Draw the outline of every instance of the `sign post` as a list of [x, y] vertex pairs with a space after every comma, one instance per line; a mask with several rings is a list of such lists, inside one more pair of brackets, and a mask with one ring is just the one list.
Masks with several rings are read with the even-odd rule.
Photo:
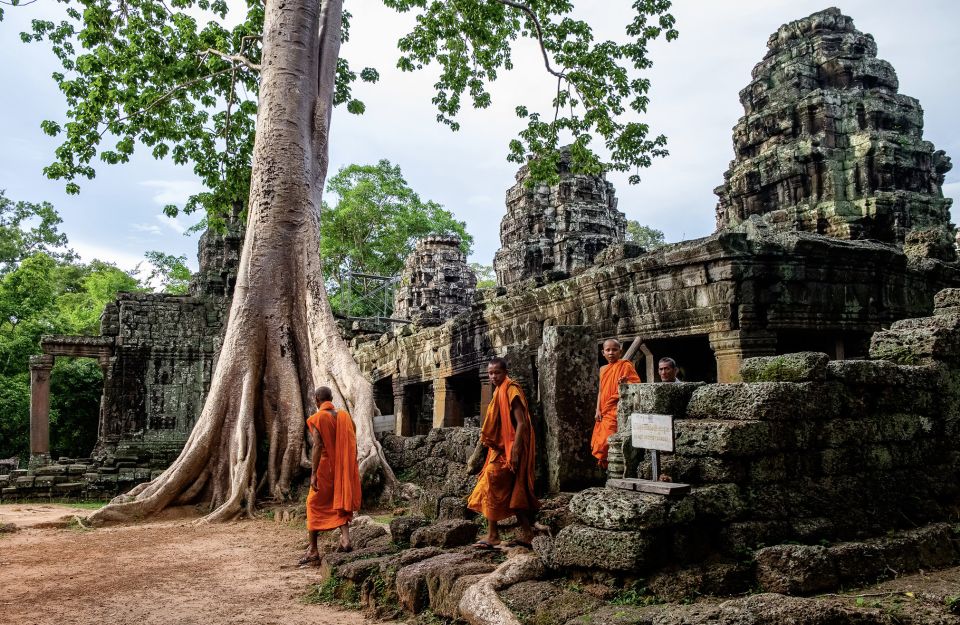
[[689, 492], [691, 485], [660, 481], [660, 452], [674, 452], [674, 420], [671, 415], [632, 413], [629, 419], [631, 430], [631, 443], [634, 448], [645, 449], [651, 451], [652, 480], [629, 478], [608, 480], [607, 485], [611, 487], [672, 496], [682, 496]]

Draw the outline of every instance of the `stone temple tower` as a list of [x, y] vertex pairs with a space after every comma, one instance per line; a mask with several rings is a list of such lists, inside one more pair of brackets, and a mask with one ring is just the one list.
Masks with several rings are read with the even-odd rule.
[[437, 325], [463, 312], [469, 311], [477, 281], [475, 274], [466, 262], [466, 258], [460, 247], [460, 237], [448, 235], [431, 235], [419, 241], [414, 251], [407, 257], [395, 298], [394, 316], [415, 321], [423, 326]]
[[922, 137], [923, 113], [918, 100], [898, 93], [898, 80], [892, 65], [877, 58], [877, 46], [872, 36], [856, 30], [851, 19], [834, 7], [784, 25], [769, 38], [767, 55], [754, 67], [750, 84], [739, 93], [745, 113], [733, 129], [735, 157], [724, 177], [726, 182], [718, 188], [717, 229], [736, 225], [756, 215], [773, 229], [808, 231], [845, 239], [871, 239], [902, 246], [908, 255], [955, 260], [953, 228], [948, 219], [951, 200], [943, 197], [941, 186], [951, 166], [949, 158]]
[[570, 153], [564, 149], [559, 167], [560, 180], [558, 184], [528, 186], [529, 172], [525, 165], [516, 173], [516, 184], [506, 192], [507, 214], [502, 218], [500, 230], [501, 247], [493, 259], [498, 285], [503, 286], [554, 271], [572, 274], [592, 266], [596, 255], [611, 244], [624, 242], [627, 218], [618, 210], [614, 187], [604, 176], [574, 174], [570, 172]]

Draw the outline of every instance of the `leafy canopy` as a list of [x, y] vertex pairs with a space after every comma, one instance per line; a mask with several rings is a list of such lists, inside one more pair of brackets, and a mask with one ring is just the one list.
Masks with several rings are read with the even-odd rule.
[[[78, 193], [80, 180], [94, 177], [96, 159], [110, 164], [127, 162], [139, 144], [158, 158], [171, 157], [176, 163], [191, 164], [207, 189], [185, 203], [187, 213], [203, 207], [214, 220], [247, 200], [256, 111], [263, 14], [262, 0], [247, 0], [245, 14], [227, 19], [228, 4], [222, 0], [58, 0], [67, 6], [63, 20], [34, 20], [31, 31], [20, 35], [26, 42], [46, 41], [63, 66], [53, 77], [68, 103], [67, 120], [43, 122], [44, 133], [64, 139], [45, 174], [65, 182], [68, 193]], [[604, 169], [634, 172], [630, 183], [639, 182], [638, 170], [665, 153], [665, 136], [650, 136], [648, 126], [638, 119], [646, 112], [650, 82], [642, 75], [650, 66], [648, 43], [660, 37], [677, 38], [669, 0], [632, 0], [633, 15], [620, 41], [596, 40], [588, 22], [573, 17], [573, 0], [382, 0], [390, 9], [417, 14], [414, 29], [399, 38], [399, 69], [414, 72], [436, 63], [440, 71], [432, 100], [440, 122], [456, 130], [464, 96], [478, 109], [490, 106], [489, 84], [513, 65], [513, 44], [523, 38], [534, 40], [541, 49], [545, 71], [558, 79], [550, 111], [533, 111], [522, 102], [514, 109], [527, 125], [509, 144], [509, 160], [524, 164], [532, 155], [531, 171], [537, 180], [555, 181], [559, 144], [572, 142], [574, 169], [595, 174]], [[358, 79], [374, 83], [380, 76], [373, 67], [354, 72], [345, 58], [338, 60], [335, 104], [346, 104], [348, 112], [362, 114], [366, 105], [352, 97], [351, 86]], [[349, 38], [350, 13], [345, 13], [342, 36]]]
[[321, 255], [325, 274], [330, 283], [330, 294], [334, 307], [352, 315], [368, 315], [374, 313], [359, 304], [359, 293], [350, 293], [351, 310], [346, 312], [346, 272], [353, 271], [390, 277], [400, 272], [406, 258], [413, 250], [417, 240], [430, 234], [454, 234], [460, 237], [462, 250], [468, 255], [473, 239], [465, 230], [465, 224], [436, 202], [423, 200], [409, 187], [399, 167], [381, 159], [376, 165], [350, 165], [342, 168], [328, 181], [328, 190], [337, 197], [334, 206], [325, 205], [321, 215]]
[[649, 251], [656, 249], [665, 245], [665, 236], [663, 232], [648, 226], [642, 225], [637, 221], [633, 220], [628, 220], [626, 230], [626, 240], [639, 245]]

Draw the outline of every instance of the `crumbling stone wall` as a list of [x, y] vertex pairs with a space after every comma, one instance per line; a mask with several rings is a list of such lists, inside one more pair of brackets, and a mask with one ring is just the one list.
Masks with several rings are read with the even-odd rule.
[[734, 128], [734, 158], [717, 192], [717, 228], [738, 225], [755, 214], [776, 229], [809, 231], [847, 239], [871, 239], [904, 246], [910, 255], [953, 260], [955, 255], [949, 212], [951, 200], [943, 197], [941, 186], [952, 164], [944, 152], [922, 138], [923, 112], [917, 99], [898, 93], [898, 78], [890, 63], [877, 58], [877, 46], [871, 35], [857, 31], [851, 18], [832, 8], [782, 26], [769, 38], [767, 55], [753, 69], [751, 83], [739, 93], [745, 113]]
[[506, 193], [507, 214], [502, 219], [500, 229], [501, 247], [493, 260], [499, 286], [504, 286], [545, 274], [572, 275], [593, 265], [596, 255], [612, 244], [624, 242], [626, 223], [625, 215], [618, 210], [614, 187], [603, 175], [594, 176], [570, 173], [570, 149], [564, 149], [557, 169], [561, 180], [555, 185], [529, 185], [530, 171], [525, 165], [516, 173], [516, 183]]
[[466, 257], [460, 248], [461, 241], [458, 236], [432, 235], [419, 241], [415, 249], [406, 259], [395, 296], [394, 317], [414, 321], [423, 326], [437, 325], [469, 309], [477, 283], [476, 275], [466, 262]]
[[102, 317], [101, 335], [115, 337], [115, 350], [104, 381], [104, 398], [101, 412], [99, 438], [95, 457], [110, 455], [138, 456], [163, 467], [179, 454], [203, 406], [216, 358], [221, 346], [223, 328], [227, 313], [227, 302], [224, 298], [212, 297], [173, 296], [162, 294], [121, 293], [116, 301], [106, 307]]
[[[623, 433], [630, 412], [670, 413], [676, 417], [676, 452], [665, 459], [663, 470], [676, 481], [694, 485], [691, 495], [678, 500], [609, 488], [590, 489], [574, 495], [569, 508], [575, 519], [543, 553], [553, 565], [640, 575], [669, 563], [683, 566], [719, 557], [731, 562], [761, 546], [793, 541], [808, 545], [869, 537], [953, 518], [960, 507], [960, 290], [950, 289], [938, 294], [934, 316], [900, 321], [873, 336], [869, 360], [828, 361], [824, 354], [806, 353], [747, 360], [743, 372], [745, 382], [733, 384], [627, 385], [621, 393], [619, 416]], [[946, 542], [947, 562], [954, 557], [949, 534], [937, 529], [929, 540]], [[776, 554], [768, 554], [765, 571], [772, 576], [795, 559], [776, 564]]]

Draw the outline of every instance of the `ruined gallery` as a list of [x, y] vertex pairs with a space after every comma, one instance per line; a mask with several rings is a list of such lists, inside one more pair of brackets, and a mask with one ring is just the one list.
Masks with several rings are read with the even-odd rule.
[[[960, 558], [960, 542], [947, 523], [960, 509], [960, 265], [943, 182], [951, 160], [924, 137], [920, 102], [898, 91], [897, 74], [850, 18], [833, 8], [779, 27], [740, 95], [744, 113], [733, 130], [733, 159], [718, 179], [715, 233], [648, 251], [625, 240], [626, 220], [606, 177], [572, 173], [563, 159], [556, 185], [529, 184], [525, 166], [507, 192], [493, 287], [480, 290], [455, 237], [435, 236], [422, 240], [406, 262], [395, 296], [394, 316], [410, 323], [344, 325], [344, 335], [374, 387], [378, 412], [394, 417], [380, 437], [389, 462], [401, 480], [418, 485], [409, 517], [395, 519], [393, 541], [373, 539], [364, 559], [336, 557], [325, 565], [354, 584], [395, 583], [402, 607], [460, 619], [457, 579], [494, 570], [493, 561], [440, 550], [461, 543], [455, 534], [469, 523], [469, 542], [477, 535], [464, 501], [475, 480], [465, 468], [493, 390], [485, 368], [491, 356], [504, 357], [530, 400], [538, 444], [537, 485], [546, 498], [539, 520], [553, 531], [533, 543], [541, 568], [625, 577], [645, 576], [660, 596], [762, 590], [806, 594], [875, 579], [885, 565], [900, 572], [946, 565]], [[243, 233], [235, 222], [225, 234], [207, 234], [201, 241], [201, 267], [189, 296], [123, 295], [104, 311], [100, 337], [48, 336], [33, 361], [32, 468], [0, 477], [3, 501], [50, 496], [113, 495], [156, 475], [179, 452], [201, 408], [217, 353]], [[53, 357], [96, 356], [106, 371], [97, 445], [90, 458], [49, 464], [45, 400]], [[635, 361], [643, 383], [623, 387], [608, 475], [602, 475], [589, 451], [603, 341], [612, 336], [637, 347]], [[608, 487], [607, 480], [647, 476], [651, 462], [629, 444], [628, 417], [633, 412], [667, 414], [675, 418], [676, 451], [663, 459], [663, 472], [692, 487], [686, 497], [672, 498]], [[657, 361], [667, 355], [679, 362], [682, 384], [658, 384]], [[398, 543], [435, 550], [397, 565]]]

